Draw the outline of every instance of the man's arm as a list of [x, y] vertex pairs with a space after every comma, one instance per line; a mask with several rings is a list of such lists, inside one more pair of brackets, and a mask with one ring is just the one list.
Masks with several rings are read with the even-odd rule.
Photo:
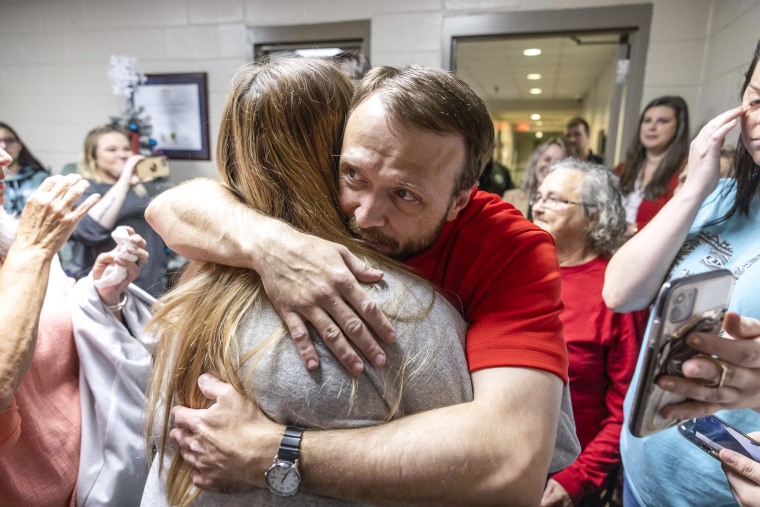
[[395, 338], [395, 331], [374, 301], [366, 294], [357, 281], [372, 283], [382, 279], [382, 272], [369, 267], [342, 246], [296, 231], [284, 222], [261, 214], [240, 202], [228, 188], [212, 180], [196, 179], [156, 196], [146, 211], [146, 219], [171, 248], [187, 258], [231, 266], [253, 269], [260, 274], [267, 294], [275, 309], [287, 326], [308, 369], [313, 370], [318, 367], [318, 358], [305, 323], [312, 324], [344, 367], [356, 374], [363, 370], [363, 361], [347, 341], [346, 336], [376, 365], [383, 365], [386, 359], [370, 329], [384, 342], [391, 343]]
[[[374, 427], [344, 430], [307, 431], [302, 442], [301, 465], [304, 479], [303, 488], [315, 493], [347, 500], [374, 503], [434, 503], [440, 505], [539, 505], [552, 455], [558, 420], [562, 382], [558, 377], [542, 371], [522, 368], [492, 368], [473, 372], [474, 401], [417, 414]], [[183, 456], [194, 469], [194, 482], [201, 487], [223, 487], [238, 479], [265, 488], [264, 473], [277, 452], [284, 428], [268, 420], [252, 403], [227, 385], [204, 375], [199, 383], [204, 393], [216, 402], [209, 410], [197, 410], [177, 406], [173, 411], [176, 426], [170, 435], [179, 442]]]
[[76, 225], [98, 199], [98, 195], [91, 196], [76, 209], [71, 208], [90, 184], [77, 175], [70, 175], [66, 177], [56, 176], [47, 179], [29, 198], [21, 217], [16, 237], [0, 270], [0, 323], [0, 411], [8, 407], [31, 362], [35, 349], [39, 319], [46, 291], [51, 261]]

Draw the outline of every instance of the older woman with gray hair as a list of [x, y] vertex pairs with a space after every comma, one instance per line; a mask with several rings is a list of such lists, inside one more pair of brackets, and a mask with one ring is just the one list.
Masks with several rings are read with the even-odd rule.
[[622, 314], [609, 310], [601, 297], [605, 271], [610, 256], [623, 240], [626, 223], [616, 176], [601, 166], [573, 159], [566, 159], [554, 164], [531, 199], [534, 222], [552, 235], [556, 244], [562, 279], [562, 298], [565, 308], [561, 317], [568, 351], [571, 398], [578, 436], [582, 450], [578, 459], [567, 468], [551, 476], [548, 480], [541, 506], [595, 505], [597, 500], [613, 492], [620, 460], [619, 437], [623, 420], [623, 401], [634, 371], [646, 318], [646, 312]]

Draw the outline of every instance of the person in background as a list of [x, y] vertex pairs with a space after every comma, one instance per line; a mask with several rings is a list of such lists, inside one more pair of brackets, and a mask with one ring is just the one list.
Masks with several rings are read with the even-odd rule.
[[602, 157], [594, 154], [590, 147], [590, 128], [588, 122], [584, 119], [580, 117], [575, 117], [568, 122], [565, 128], [565, 138], [569, 151], [568, 155], [580, 160], [599, 164], [603, 164]]
[[508, 168], [495, 160], [491, 158], [485, 167], [478, 181], [478, 188], [483, 191], [500, 195], [510, 190], [515, 188]]
[[[603, 294], [606, 303], [618, 312], [644, 308], [653, 301], [664, 281], [716, 269], [729, 269], [736, 279], [727, 314], [723, 322], [724, 336], [695, 333], [686, 338], [687, 345], [703, 353], [682, 363], [683, 377], [663, 375], [656, 382], [661, 388], [687, 398], [686, 402], [665, 406], [660, 413], [665, 419], [682, 420], [716, 413], [732, 425], [745, 432], [760, 429], [760, 414], [751, 409], [760, 409], [760, 308], [756, 290], [760, 282], [760, 202], [758, 198], [760, 166], [760, 45], [759, 41], [741, 89], [742, 105], [719, 115], [706, 124], [691, 144], [688, 159], [688, 175], [682, 187], [650, 222], [615, 253], [607, 270]], [[716, 460], [680, 436], [675, 426], [645, 438], [635, 438], [624, 425], [621, 441], [621, 453], [624, 466], [626, 505], [735, 505]], [[733, 178], [720, 179], [720, 151], [726, 136], [738, 123], [742, 128], [735, 158]], [[630, 389], [624, 407], [627, 419], [630, 415], [635, 389]], [[632, 384], [636, 383], [643, 367], [642, 352]]]
[[577, 505], [603, 505], [602, 497], [611, 498], [616, 484], [620, 459], [619, 437], [623, 420], [623, 401], [633, 375], [648, 312], [616, 313], [606, 307], [602, 298], [604, 275], [610, 257], [622, 240], [625, 227], [625, 216], [616, 177], [602, 166], [569, 158], [554, 164], [532, 198], [534, 223], [550, 233], [555, 240], [562, 278], [562, 300], [565, 306], [561, 316], [564, 337], [568, 351], [572, 406], [582, 453], [574, 463], [549, 477], [541, 503], [541, 507], [553, 507]]
[[145, 221], [144, 213], [151, 199], [168, 187], [162, 182], [141, 181], [135, 170], [136, 164], [145, 157], [133, 153], [128, 134], [118, 126], [104, 125], [91, 130], [85, 138], [82, 157], [78, 172], [90, 182], [90, 188], [83, 194], [83, 199], [96, 192], [104, 196], [91, 210], [75, 229], [69, 242], [72, 256], [66, 268], [68, 273], [78, 280], [90, 271], [98, 255], [114, 248], [116, 244], [110, 235], [117, 226], [124, 225], [129, 226], [147, 241], [146, 249], [150, 253], [148, 264], [143, 266], [135, 284], [157, 298], [166, 291], [164, 280], [169, 259], [163, 240]]
[[640, 117], [638, 131], [627, 151], [625, 160], [614, 169], [620, 178], [620, 186], [628, 224], [628, 236], [632, 235], [645, 226], [672, 196], [679, 182], [679, 176], [685, 167], [689, 146], [689, 117], [687, 103], [679, 96], [664, 96], [652, 100], [644, 109]]
[[6, 123], [0, 121], [0, 148], [4, 149], [13, 160], [10, 166], [6, 168], [4, 183], [4, 196], [5, 202], [4, 207], [7, 212], [14, 216], [20, 215], [29, 196], [50, 174], [26, 146], [12, 127]]
[[550, 167], [567, 156], [567, 149], [565, 143], [559, 138], [551, 138], [540, 145], [535, 149], [528, 162], [520, 187], [504, 192], [502, 199], [509, 203], [522, 212], [526, 218], [532, 219], [530, 200], [548, 172]]

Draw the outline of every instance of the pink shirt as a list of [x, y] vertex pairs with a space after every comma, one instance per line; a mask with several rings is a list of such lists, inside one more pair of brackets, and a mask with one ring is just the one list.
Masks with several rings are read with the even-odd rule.
[[74, 341], [67, 291], [73, 284], [73, 280], [66, 278], [56, 257], [52, 263], [49, 283], [41, 315], [37, 341], [32, 362], [9, 407], [0, 412], [0, 505], [75, 506], [75, 493], [79, 462], [81, 422], [78, 373], [79, 363]]

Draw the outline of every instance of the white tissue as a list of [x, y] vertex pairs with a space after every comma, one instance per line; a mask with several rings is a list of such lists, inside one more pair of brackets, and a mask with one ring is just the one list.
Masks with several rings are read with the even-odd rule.
[[[119, 226], [110, 234], [116, 243], [115, 257], [126, 261], [135, 262], [138, 258], [135, 254], [130, 254], [128, 250], [131, 244], [128, 230], [123, 226]], [[102, 276], [99, 280], [95, 281], [94, 284], [97, 288], [102, 288], [116, 285], [123, 281], [127, 275], [127, 270], [124, 266], [114, 263], [110, 264], [106, 267]]]

